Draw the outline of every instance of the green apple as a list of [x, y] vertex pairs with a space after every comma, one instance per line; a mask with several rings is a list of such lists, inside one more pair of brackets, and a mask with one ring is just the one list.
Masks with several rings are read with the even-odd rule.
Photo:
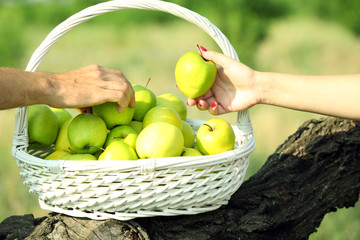
[[126, 143], [131, 147], [135, 149], [136, 145], [136, 140], [138, 136], [138, 134], [132, 127], [128, 126], [118, 126], [114, 128], [108, 133], [108, 135], [104, 145], [104, 148], [106, 148], [113, 142], [118, 141], [122, 141]]
[[183, 133], [184, 141], [184, 146], [189, 148], [193, 147], [195, 140], [195, 134], [193, 129], [189, 123], [183, 120], [182, 135]]
[[68, 139], [68, 127], [72, 119], [68, 119], [62, 126], [59, 131], [57, 138], [55, 142], [55, 150], [60, 150], [64, 151], [69, 152], [71, 153], [69, 140]]
[[118, 125], [127, 125], [132, 119], [134, 115], [135, 109], [136, 108], [127, 107], [123, 112], [119, 113], [117, 109], [118, 105], [116, 102], [108, 102], [102, 104], [93, 106], [92, 108], [93, 114], [94, 114], [102, 118], [106, 124], [107, 128], [111, 129]]
[[199, 151], [204, 155], [208, 155], [217, 154], [234, 149], [235, 143], [235, 135], [231, 125], [226, 121], [222, 119], [218, 118], [214, 118], [207, 121], [200, 126], [197, 132], [196, 139], [196, 146]]
[[72, 151], [79, 154], [87, 153], [91, 154], [97, 152], [104, 144], [107, 137], [107, 130], [106, 125], [102, 119], [98, 116], [92, 114], [86, 113], [82, 113], [84, 114], [80, 114], [73, 118], [68, 127], [68, 138], [70, 145]]
[[182, 120], [186, 120], [187, 116], [187, 107], [184, 101], [174, 94], [170, 93], [165, 93], [167, 94], [164, 94], [157, 96], [156, 101], [157, 106], [165, 106], [169, 107], [173, 109], [178, 113]]
[[126, 143], [122, 141], [117, 141], [110, 143], [109, 147], [106, 147], [104, 152], [100, 155], [98, 160], [137, 160], [138, 158], [137, 154], [136, 154], [135, 150]]
[[61, 127], [67, 120], [72, 119], [72, 115], [65, 109], [61, 108], [51, 108], [53, 107], [49, 108], [55, 113], [58, 119], [59, 123], [59, 127], [61, 128]]
[[201, 153], [201, 152], [196, 149], [192, 148], [184, 148], [181, 156], [204, 156]]
[[184, 144], [184, 139], [182, 134], [178, 127], [177, 127], [172, 124], [164, 122], [157, 122], [148, 126], [142, 130], [137, 139], [136, 146], [136, 150], [139, 157], [143, 159], [148, 158], [159, 158], [180, 156], [183, 150]]
[[29, 107], [28, 116], [28, 128], [29, 146], [35, 148], [44, 148], [48, 147], [55, 142], [59, 129], [59, 122], [55, 114], [48, 106], [44, 105], [33, 105]]
[[143, 129], [144, 129], [151, 124], [157, 122], [166, 122], [172, 124], [182, 130], [182, 120], [177, 112], [171, 108], [162, 106], [156, 106], [148, 111], [145, 116], [143, 120]]
[[135, 120], [131, 121], [128, 125], [129, 126], [133, 128], [133, 129], [137, 131], [138, 134], [142, 131], [143, 127], [143, 123], [140, 121]]
[[175, 68], [175, 74], [176, 82], [178, 87], [187, 97], [191, 98], [195, 98], [199, 97], [203, 95], [210, 89], [214, 82], [217, 74], [217, 70], [216, 66], [214, 62], [203, 59], [199, 53], [195, 52], [188, 52], [181, 57], [178, 61]]
[[64, 155], [66, 155], [70, 153], [62, 150], [56, 150], [50, 154], [46, 157], [43, 159], [48, 160], [57, 160], [61, 159]]
[[97, 160], [97, 159], [94, 155], [90, 154], [82, 153], [84, 154], [69, 154], [62, 156], [61, 160], [67, 160], [82, 161]]
[[133, 87], [135, 94], [135, 99], [136, 105], [134, 114], [133, 119], [138, 121], [142, 121], [146, 113], [152, 108], [156, 106], [156, 97], [154, 93], [150, 90], [140, 85], [133, 85]]

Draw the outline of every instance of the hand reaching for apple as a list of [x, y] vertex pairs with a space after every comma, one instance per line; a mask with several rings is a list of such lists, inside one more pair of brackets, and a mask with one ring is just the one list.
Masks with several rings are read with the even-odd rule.
[[118, 102], [118, 111], [121, 112], [125, 110], [128, 106], [135, 107], [135, 101], [134, 92], [131, 85], [121, 72], [113, 69], [102, 67], [98, 65], [89, 65], [89, 66], [68, 72], [69, 73], [58, 74], [60, 81], [55, 83], [61, 85], [59, 93], [57, 99], [54, 99], [56, 107], [81, 107], [80, 112], [88, 112], [88, 108], [85, 106], [90, 106], [100, 104], [106, 102]]
[[135, 107], [135, 102], [134, 91], [131, 85], [120, 71], [115, 70], [95, 65], [91, 65], [65, 73], [30, 72], [12, 68], [0, 68], [0, 85], [3, 91], [0, 103], [0, 109], [5, 109], [40, 104], [44, 104], [58, 108], [82, 108], [107, 102], [117, 102], [119, 105], [118, 109], [120, 113], [128, 107]]
[[204, 59], [212, 61], [219, 66], [217, 70], [217, 75], [214, 83], [210, 89], [203, 95], [195, 99], [189, 98], [187, 103], [190, 107], [196, 105], [201, 110], [208, 110], [211, 114], [216, 115], [243, 110], [248, 108], [258, 103], [259, 101], [255, 86], [255, 75], [256, 71], [237, 61], [220, 53], [212, 51], [207, 51], [205, 48], [201, 47], [202, 52], [202, 56]]
[[44, 75], [45, 88], [46, 88], [41, 97], [38, 101], [49, 105], [53, 107], [62, 108], [78, 108], [81, 113], [92, 111], [86, 106], [91, 106], [107, 102], [118, 102], [118, 111], [121, 112], [125, 110], [128, 106], [135, 107], [135, 100], [134, 91], [131, 85], [121, 72], [113, 69], [103, 67], [94, 64], [65, 73], [54, 74], [46, 73], [40, 73]]

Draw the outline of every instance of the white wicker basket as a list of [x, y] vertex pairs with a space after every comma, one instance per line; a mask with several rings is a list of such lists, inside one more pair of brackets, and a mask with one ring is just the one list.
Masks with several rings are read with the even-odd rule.
[[[23, 107], [18, 109], [15, 121], [15, 129], [12, 153], [21, 171], [20, 176], [25, 179], [24, 184], [29, 187], [30, 193], [37, 194], [41, 208], [74, 216], [95, 219], [102, 219], [111, 218], [121, 220], [127, 220], [138, 217], [165, 216], [188, 214], [194, 214], [214, 210], [227, 203], [231, 196], [240, 186], [244, 178], [249, 161], [249, 156], [255, 146], [250, 119], [247, 111], [239, 112], [236, 124], [233, 128], [236, 135], [236, 146], [234, 150], [215, 155], [196, 157], [181, 157], [154, 159], [147, 159], [135, 161], [80, 161], [46, 160], [40, 159], [50, 151], [36, 151], [28, 150], [27, 121], [28, 107]], [[172, 3], [155, 0], [114, 0], [89, 7], [75, 14], [54, 28], [33, 54], [26, 69], [28, 71], [35, 71], [51, 47], [67, 32], [84, 21], [105, 13], [125, 9], [140, 9], [162, 11], [175, 15], [197, 25], [211, 36], [225, 54], [233, 58], [238, 59], [236, 52], [222, 32], [205, 18], [194, 12]], [[194, 119], [187, 119], [196, 131], [204, 121]]]

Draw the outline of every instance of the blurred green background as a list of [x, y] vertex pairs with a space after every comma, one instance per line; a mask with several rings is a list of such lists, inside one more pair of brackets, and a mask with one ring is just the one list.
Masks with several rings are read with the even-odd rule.
[[[303, 74], [343, 74], [360, 72], [360, 18], [358, 12], [360, 5], [359, 0], [335, 0], [331, 1], [311, 0], [296, 1], [276, 0], [226, 0], [220, 1], [192, 0], [172, 1], [206, 17], [226, 35], [236, 50], [242, 62], [260, 71], [273, 71]], [[219, 50], [214, 41], [194, 25], [167, 13], [141, 10], [123, 10], [118, 12], [108, 13], [87, 21], [66, 34], [60, 41], [55, 44], [39, 67], [38, 71], [60, 72], [67, 71], [94, 63], [121, 70], [132, 83], [144, 84], [151, 77], [149, 88], [157, 95], [168, 92], [174, 93], [185, 100], [185, 96], [175, 87], [174, 70], [175, 63], [182, 54], [189, 51], [196, 51], [196, 43], [213, 50]], [[0, 66], [24, 69], [33, 52], [53, 28], [68, 17], [86, 7], [101, 2], [76, 0], [72, 1], [49, 0], [45, 1], [17, 0], [1, 0], [0, 5]], [[48, 213], [39, 207], [36, 196], [29, 194], [27, 188], [23, 186], [15, 161], [11, 155], [12, 139], [16, 109], [0, 111], [0, 153], [0, 221], [11, 215], [31, 213], [38, 217]], [[269, 106], [256, 106], [249, 110], [257, 146], [251, 157], [247, 178], [259, 169], [270, 154], [307, 119], [318, 118], [323, 116]], [[310, 239], [360, 239], [360, 203], [353, 208], [341, 209], [326, 215], [317, 232], [311, 235]], [[189, 108], [189, 118], [209, 119], [214, 117], [206, 112], [200, 112], [195, 108]], [[221, 116], [234, 124], [236, 119], [236, 113]]]

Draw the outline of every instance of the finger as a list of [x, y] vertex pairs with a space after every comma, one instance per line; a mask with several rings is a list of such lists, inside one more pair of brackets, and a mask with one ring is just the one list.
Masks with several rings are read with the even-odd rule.
[[126, 100], [128, 104], [127, 106], [129, 106], [131, 101], [131, 94], [129, 90], [126, 90], [125, 94]]
[[212, 89], [210, 88], [205, 94], [195, 99], [198, 101], [203, 99], [206, 100], [204, 99], [208, 99], [212, 97], [213, 97], [214, 94], [213, 93]]
[[[124, 111], [128, 106], [129, 106], [133, 108], [135, 107], [135, 93], [130, 83], [122, 72], [115, 70], [111, 69], [109, 70], [114, 71], [119, 79], [116, 80], [117, 84], [121, 83], [120, 84], [118, 89], [115, 90], [119, 90], [120, 90], [124, 91], [126, 99], [127, 99], [127, 104], [126, 106], [122, 105], [123, 109], [125, 107]], [[114, 91], [115, 89], [115, 87], [114, 86]]]
[[124, 111], [127, 107], [124, 108], [124, 107], [119, 104], [118, 103], [117, 110], [119, 113], [120, 113]]
[[128, 85], [127, 98], [128, 96], [129, 105], [131, 108], [135, 108], [136, 103], [135, 98], [135, 93], [130, 83]]
[[119, 102], [118, 100], [118, 107], [117, 109], [119, 113], [123, 112], [129, 105], [129, 101], [127, 97], [125, 96], [123, 96], [120, 100]]
[[197, 105], [197, 100], [195, 99], [188, 98], [187, 102], [185, 103], [189, 106], [193, 106]]
[[215, 115], [219, 115], [227, 113], [227, 112], [222, 106], [222, 105], [216, 102], [213, 102], [209, 108], [208, 110], [210, 114]]
[[202, 54], [203, 58], [213, 61], [216, 64], [220, 66], [226, 66], [234, 61], [234, 59], [223, 54], [218, 52], [212, 51], [203, 51]]
[[129, 105], [129, 102], [125, 92], [123, 91], [118, 90], [118, 91], [103, 89], [102, 93], [98, 92], [97, 91], [97, 95], [103, 96], [103, 98], [100, 98], [93, 101], [104, 102], [117, 102], [118, 106], [117, 105], [117, 109], [119, 113], [124, 111]]
[[208, 110], [209, 106], [209, 104], [207, 103], [208, 102], [202, 99], [201, 99], [199, 100], [198, 100], [197, 104], [197, 108], [202, 111]]

